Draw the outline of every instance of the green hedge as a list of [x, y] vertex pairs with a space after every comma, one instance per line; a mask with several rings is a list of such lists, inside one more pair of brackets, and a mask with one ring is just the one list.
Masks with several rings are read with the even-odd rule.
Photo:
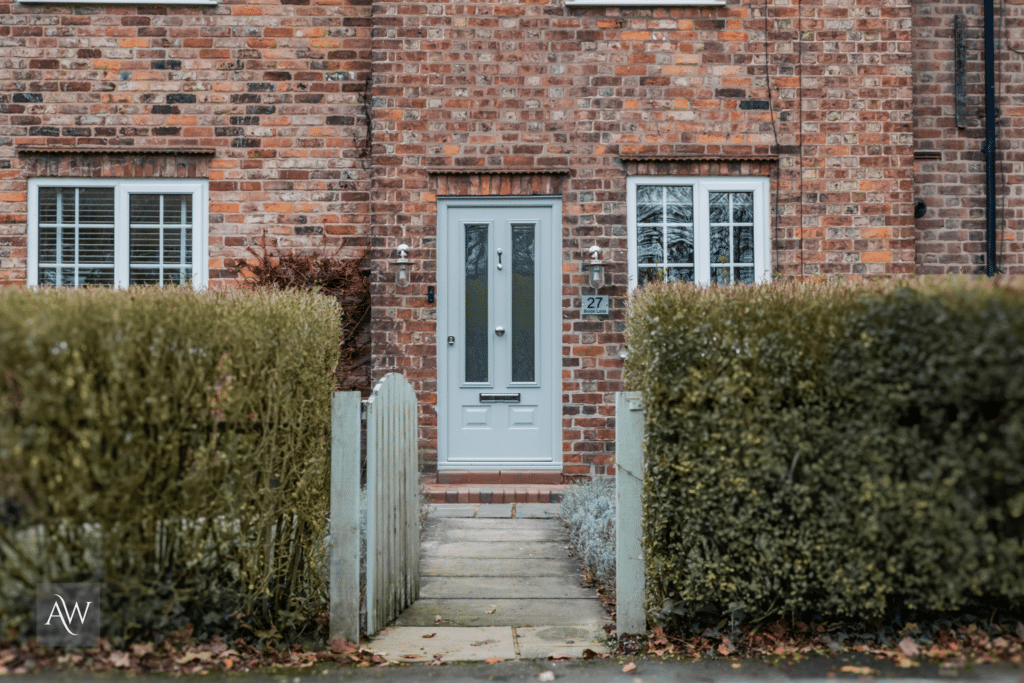
[[750, 617], [814, 613], [851, 618], [876, 618], [898, 605], [919, 610], [954, 610], [981, 603], [1020, 607], [1024, 589], [1024, 299], [1019, 284], [954, 279], [859, 285], [832, 282], [701, 289], [680, 285], [649, 285], [632, 300], [627, 329], [627, 382], [644, 396], [647, 434], [644, 531], [651, 604], [684, 615], [742, 613]]
[[198, 637], [292, 638], [307, 630], [327, 599], [321, 562], [328, 504], [330, 394], [338, 351], [337, 304], [317, 294], [261, 291], [195, 293], [188, 289], [146, 288], [125, 290], [0, 290], [0, 497], [16, 501], [23, 513], [16, 528], [0, 527], [0, 637], [31, 635], [36, 583], [102, 581], [103, 633], [118, 642], [159, 638], [190, 624]]

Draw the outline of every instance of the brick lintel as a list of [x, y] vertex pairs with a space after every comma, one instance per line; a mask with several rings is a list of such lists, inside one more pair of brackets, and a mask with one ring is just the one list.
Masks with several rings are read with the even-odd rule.
[[15, 147], [18, 154], [62, 154], [66, 155], [85, 154], [108, 154], [112, 155], [121, 154], [152, 155], [216, 155], [216, 149], [205, 147], [143, 147], [125, 146], [103, 147], [55, 146], [45, 146], [26, 145]]
[[569, 168], [518, 168], [500, 167], [496, 168], [478, 167], [468, 167], [466, 168], [430, 168], [424, 169], [431, 175], [567, 175], [571, 173]]
[[777, 162], [779, 157], [775, 155], [620, 155], [619, 159], [625, 163], [666, 162]]

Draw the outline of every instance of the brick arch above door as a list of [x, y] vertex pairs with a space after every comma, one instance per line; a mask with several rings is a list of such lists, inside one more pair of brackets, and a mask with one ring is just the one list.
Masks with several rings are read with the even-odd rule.
[[432, 190], [439, 196], [555, 196], [561, 195], [570, 173], [569, 169], [503, 169], [429, 169]]

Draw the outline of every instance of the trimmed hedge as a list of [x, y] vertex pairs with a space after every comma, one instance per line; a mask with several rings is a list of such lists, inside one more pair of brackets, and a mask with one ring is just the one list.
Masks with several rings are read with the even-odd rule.
[[36, 583], [102, 581], [103, 633], [118, 643], [159, 638], [189, 624], [200, 639], [212, 636], [289, 639], [310, 630], [327, 597], [321, 568], [328, 501], [330, 395], [338, 352], [338, 315], [336, 302], [314, 293], [254, 291], [195, 293], [188, 289], [145, 288], [124, 290], [0, 290], [0, 496], [15, 501], [21, 515], [14, 527], [0, 526], [0, 637], [31, 634]]
[[1024, 593], [1024, 300], [1019, 284], [953, 280], [860, 284], [830, 282], [701, 289], [683, 285], [648, 285], [632, 300], [627, 328], [627, 383], [644, 394], [647, 432], [644, 533], [651, 604], [690, 618], [703, 612], [764, 618], [784, 612], [873, 619], [898, 606], [922, 610], [955, 610], [981, 602], [1005, 608], [1020, 606]]

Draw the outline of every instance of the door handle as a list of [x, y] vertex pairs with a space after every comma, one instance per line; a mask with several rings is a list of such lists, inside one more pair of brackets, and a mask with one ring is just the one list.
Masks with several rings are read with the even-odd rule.
[[453, 346], [455, 344], [455, 340], [454, 336], [448, 336], [447, 339], [447, 343], [449, 346]]
[[502, 270], [503, 266], [502, 265], [502, 249], [498, 248], [497, 251], [497, 255], [498, 259], [497, 268], [498, 270]]
[[504, 336], [505, 332], [505, 331], [503, 327], [500, 326], [495, 328], [495, 332], [498, 337]]

